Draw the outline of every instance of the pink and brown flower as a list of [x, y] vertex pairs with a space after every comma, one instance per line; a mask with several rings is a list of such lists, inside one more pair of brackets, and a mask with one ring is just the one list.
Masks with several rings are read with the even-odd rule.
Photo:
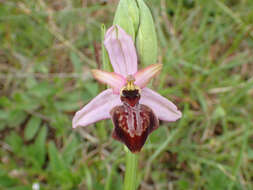
[[139, 152], [143, 146], [149, 134], [154, 130], [158, 128], [159, 124], [158, 119], [170, 122], [175, 121], [181, 117], [181, 113], [174, 104], [167, 99], [156, 92], [146, 87], [146, 86], [151, 79], [158, 74], [162, 67], [162, 64], [153, 64], [144, 69], [137, 71], [137, 55], [133, 40], [123, 29], [116, 25], [111, 27], [106, 33], [104, 43], [109, 55], [110, 60], [114, 70], [114, 72], [109, 72], [98, 70], [93, 70], [92, 73], [95, 79], [110, 86], [110, 88], [102, 92], [76, 113], [73, 119], [73, 128], [86, 126], [101, 120], [111, 118], [114, 125], [113, 138], [122, 142], [133, 152]]

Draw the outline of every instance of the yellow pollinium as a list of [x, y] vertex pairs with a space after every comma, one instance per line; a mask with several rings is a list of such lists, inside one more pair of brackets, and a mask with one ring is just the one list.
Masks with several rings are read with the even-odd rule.
[[138, 90], [140, 91], [140, 88], [134, 84], [135, 80], [135, 79], [132, 75], [128, 75], [126, 79], [127, 83], [121, 90], [120, 93], [122, 96], [122, 91], [125, 90], [129, 91]]
[[133, 75], [132, 77], [131, 75], [127, 77], [127, 79], [126, 90], [127, 90], [131, 91], [136, 89], [135, 85], [134, 84], [135, 78], [134, 80]]

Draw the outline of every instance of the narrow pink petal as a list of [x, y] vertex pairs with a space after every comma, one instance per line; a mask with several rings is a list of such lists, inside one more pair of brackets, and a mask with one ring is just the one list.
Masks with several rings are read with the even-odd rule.
[[182, 114], [181, 113], [173, 103], [164, 97], [152, 90], [148, 88], [144, 88], [141, 92], [141, 96], [140, 103], [145, 105], [151, 108], [154, 112], [158, 119], [171, 122], [181, 118]]
[[140, 70], [134, 75], [135, 79], [135, 84], [141, 88], [144, 88], [151, 79], [157, 75], [162, 68], [162, 64], [153, 64], [149, 66], [141, 70]]
[[112, 65], [115, 72], [122, 75], [126, 77], [128, 75], [132, 75], [137, 72], [137, 56], [136, 51], [133, 40], [132, 40], [131, 36], [126, 33], [123, 29], [116, 25], [108, 29], [108, 30], [105, 36], [104, 44], [108, 52], [110, 59]]
[[80, 110], [76, 113], [72, 121], [72, 127], [74, 128], [82, 126], [83, 127], [89, 125], [98, 121], [101, 120], [110, 118], [110, 112], [112, 108], [118, 105], [121, 105], [121, 103], [119, 95], [114, 95], [112, 89], [107, 89], [102, 92], [93, 99], [86, 105]]
[[103, 71], [94, 69], [93, 71], [92, 69], [92, 73], [94, 77], [94, 78], [100, 82], [108, 85], [113, 89], [114, 93], [119, 94], [121, 89], [125, 84], [126, 80], [124, 77], [119, 74], [116, 73]]

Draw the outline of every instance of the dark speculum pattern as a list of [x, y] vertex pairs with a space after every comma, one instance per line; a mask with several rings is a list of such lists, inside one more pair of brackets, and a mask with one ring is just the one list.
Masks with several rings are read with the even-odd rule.
[[114, 125], [113, 138], [124, 143], [129, 149], [132, 152], [139, 152], [143, 146], [149, 134], [158, 127], [159, 123], [157, 118], [153, 112], [150, 108], [146, 106], [141, 104], [138, 104], [133, 108], [127, 105], [117, 106], [111, 110], [111, 114], [113, 123]]
[[122, 92], [122, 96], [129, 98], [134, 98], [140, 96], [139, 91], [140, 90], [136, 89], [134, 90], [123, 90]]
[[136, 90], [124, 90], [122, 91], [121, 100], [124, 103], [126, 103], [132, 107], [133, 107], [138, 103], [140, 98], [140, 94], [138, 89], [134, 89]]

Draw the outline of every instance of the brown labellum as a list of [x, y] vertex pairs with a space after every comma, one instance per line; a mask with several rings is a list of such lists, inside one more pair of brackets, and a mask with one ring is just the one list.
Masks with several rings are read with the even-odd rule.
[[121, 101], [123, 102], [123, 105], [114, 107], [111, 111], [112, 120], [115, 127], [113, 133], [113, 138], [122, 142], [128, 147], [131, 152], [139, 152], [143, 146], [147, 138], [150, 133], [157, 128], [159, 123], [157, 118], [151, 109], [145, 105], [139, 104], [140, 95], [138, 89], [133, 90], [123, 90], [121, 97]]

